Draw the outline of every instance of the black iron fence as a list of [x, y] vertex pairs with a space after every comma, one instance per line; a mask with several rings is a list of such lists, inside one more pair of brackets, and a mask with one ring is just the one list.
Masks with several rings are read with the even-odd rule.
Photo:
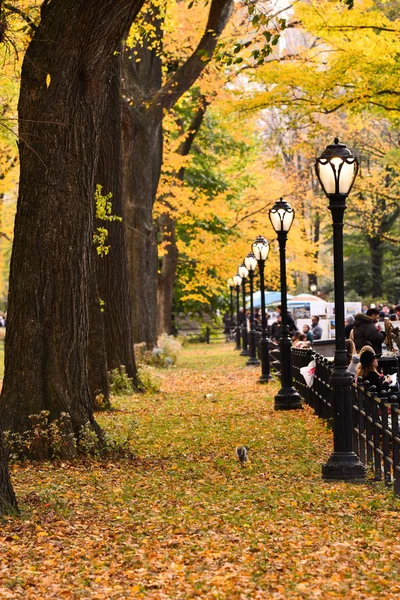
[[279, 344], [270, 339], [269, 340], [269, 345], [270, 365], [271, 369], [275, 376], [279, 378], [280, 376], [281, 365], [280, 358], [280, 351]]
[[[375, 386], [370, 386], [367, 382], [363, 383], [359, 380], [354, 382], [352, 389], [352, 407], [353, 451], [357, 454], [362, 462], [372, 468], [376, 480], [384, 480], [386, 484], [393, 485], [395, 493], [400, 497], [400, 432], [399, 428], [400, 412], [399, 404], [400, 400], [400, 392], [387, 389], [378, 394]], [[331, 419], [333, 415], [332, 404], [332, 394], [330, 386], [330, 379], [333, 363], [311, 350], [297, 349], [292, 349], [294, 384], [306, 403], [313, 408], [315, 414], [320, 418]], [[307, 385], [305, 378], [300, 370], [310, 364], [313, 359], [316, 363], [314, 378], [311, 386]], [[388, 363], [383, 360], [382, 366]]]

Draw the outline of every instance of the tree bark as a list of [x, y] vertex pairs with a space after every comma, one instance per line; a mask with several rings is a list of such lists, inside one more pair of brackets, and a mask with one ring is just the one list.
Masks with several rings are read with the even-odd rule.
[[21, 175], [11, 264], [8, 321], [5, 354], [5, 374], [0, 410], [4, 428], [19, 432], [29, 429], [29, 415], [48, 409], [51, 420], [59, 418], [61, 412], [69, 413], [72, 431], [78, 437], [82, 426], [89, 422], [99, 436], [102, 432], [95, 422], [89, 394], [87, 370], [88, 346], [88, 308], [93, 226], [95, 178], [99, 148], [99, 135], [107, 97], [107, 75], [114, 50], [141, 8], [142, 0], [85, 0], [53, 0], [42, 5], [42, 20], [29, 46], [23, 63], [19, 109]]
[[[161, 171], [162, 153], [162, 123], [164, 112], [171, 110], [180, 97], [191, 87], [204, 69], [214, 53], [219, 36], [227, 23], [233, 8], [233, 0], [212, 0], [205, 31], [192, 55], [162, 85], [161, 62], [159, 58], [160, 50], [145, 44], [135, 49], [139, 55], [124, 55], [124, 92], [125, 100], [123, 108], [124, 185], [127, 225], [128, 255], [131, 285], [133, 286], [132, 305], [133, 330], [135, 342], [146, 342], [149, 347], [155, 346], [157, 336], [157, 246], [153, 221], [153, 208]], [[162, 25], [159, 15], [153, 13], [151, 17], [161, 46], [162, 43]], [[134, 161], [132, 157], [132, 150], [134, 146], [140, 148]]]
[[8, 468], [6, 452], [4, 446], [3, 434], [0, 427], [0, 515], [5, 514], [17, 509], [17, 503], [14, 492], [12, 487]]
[[[313, 221], [313, 225], [314, 229], [313, 234], [313, 242], [317, 245], [320, 239], [320, 217], [318, 213], [317, 213]], [[308, 274], [308, 281], [309, 289], [313, 285], [318, 286], [318, 279], [316, 273]], [[319, 252], [317, 249], [314, 254], [315, 263], [318, 264]]]
[[[125, 229], [126, 233], [130, 284], [132, 290], [131, 299], [131, 308], [133, 328], [133, 339], [135, 343], [146, 342], [149, 348], [153, 348], [157, 341], [156, 317], [157, 311], [157, 245], [153, 219], [153, 204], [161, 171], [162, 155], [162, 111], [156, 107], [152, 110], [146, 109], [146, 100], [140, 100], [132, 108], [126, 100], [123, 105], [122, 127], [123, 132], [124, 195]], [[156, 56], [147, 70], [149, 81], [161, 80], [161, 64]], [[127, 83], [132, 77], [133, 60], [129, 61], [125, 55], [124, 64], [125, 96], [131, 97]]]
[[384, 251], [383, 244], [383, 240], [380, 238], [372, 238], [368, 237], [368, 243], [370, 251], [371, 259], [371, 294], [376, 297], [382, 297], [383, 293], [383, 255]]
[[[173, 332], [173, 301], [174, 287], [179, 254], [177, 245], [176, 234], [176, 222], [170, 207], [167, 211], [161, 214], [158, 220], [159, 230], [165, 250], [165, 254], [161, 257], [161, 267], [158, 276], [158, 317], [157, 322], [159, 335], [166, 333], [170, 336]], [[190, 152], [195, 138], [203, 122], [206, 111], [209, 103], [204, 96], [199, 96], [197, 109], [188, 128], [187, 134], [184, 140], [179, 147], [177, 153], [183, 156], [187, 156]], [[182, 167], [177, 176], [183, 184], [186, 169]], [[168, 208], [168, 200], [164, 201]]]
[[97, 251], [93, 246], [92, 253], [93, 267], [90, 275], [91, 279], [89, 295], [89, 333], [88, 356], [87, 364], [88, 368], [88, 381], [91, 403], [94, 410], [96, 409], [96, 397], [102, 395], [104, 399], [103, 403], [104, 407], [110, 407], [110, 387], [108, 374], [107, 353], [105, 333], [105, 316], [99, 292], [96, 265], [97, 261], [101, 260], [97, 253]]
[[172, 319], [172, 313], [174, 286], [178, 261], [178, 251], [175, 231], [176, 227], [175, 220], [169, 213], [162, 213], [158, 220], [159, 230], [165, 245], [165, 253], [162, 258], [161, 268], [158, 277], [158, 331], [159, 335], [165, 333], [169, 335], [173, 334]]
[[102, 187], [104, 194], [112, 193], [112, 214], [121, 217], [123, 221], [115, 220], [101, 224], [107, 227], [108, 233], [106, 245], [110, 247], [109, 252], [106, 256], [102, 257], [97, 256], [95, 261], [99, 296], [104, 303], [104, 310], [103, 314], [107, 369], [109, 371], [124, 365], [127, 374], [137, 386], [138, 382], [134, 353], [132, 324], [126, 242], [124, 230], [125, 215], [122, 199], [122, 177], [121, 112], [121, 54], [116, 54], [112, 60], [112, 71], [110, 77], [110, 90], [106, 112], [106, 117], [101, 136], [100, 147], [100, 153], [97, 172], [97, 181]]

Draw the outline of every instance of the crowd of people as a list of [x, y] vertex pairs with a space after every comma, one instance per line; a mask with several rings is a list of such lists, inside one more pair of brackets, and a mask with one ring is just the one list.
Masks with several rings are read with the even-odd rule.
[[[385, 376], [379, 373], [378, 360], [382, 353], [386, 338], [385, 325], [385, 320], [388, 319], [392, 322], [400, 321], [400, 305], [394, 306], [385, 304], [379, 305], [363, 306], [362, 312], [347, 317], [345, 323], [345, 330], [348, 371], [375, 386], [378, 392], [386, 387], [393, 386], [399, 387], [395, 377]], [[304, 324], [300, 332], [292, 316], [288, 312], [288, 330], [291, 338], [293, 347], [300, 348], [310, 348], [313, 342], [322, 338], [322, 329], [319, 316], [311, 316], [311, 324]], [[270, 315], [266, 314], [268, 335], [273, 341], [278, 342], [281, 336], [282, 321], [281, 316], [281, 308], [279, 304], [275, 309], [277, 314], [276, 319], [269, 325]], [[246, 319], [249, 328], [250, 312], [241, 308], [239, 314], [239, 325], [243, 325]], [[255, 329], [261, 331], [261, 309], [256, 309], [253, 316]], [[229, 333], [233, 325], [229, 315], [224, 315], [225, 333]]]
[[[313, 341], [322, 339], [322, 328], [319, 323], [319, 316], [312, 316], [310, 325], [304, 324], [301, 331], [299, 331], [291, 314], [288, 311], [288, 328], [289, 334], [292, 339], [292, 344], [296, 347], [309, 347]], [[282, 309], [281, 305], [275, 306], [276, 318], [270, 325], [271, 317], [269, 313], [266, 314], [267, 324], [267, 331], [268, 337], [274, 341], [278, 342], [281, 336], [282, 322], [281, 313]], [[240, 327], [247, 321], [247, 328], [250, 329], [250, 320], [251, 314], [249, 310], [245, 312], [242, 306], [239, 311], [239, 317], [238, 322]], [[229, 313], [226, 313], [224, 317], [224, 332], [227, 336], [231, 334], [232, 330], [236, 323], [231, 320]], [[255, 331], [261, 331], [262, 319], [262, 313], [260, 308], [254, 310], [253, 316]]]

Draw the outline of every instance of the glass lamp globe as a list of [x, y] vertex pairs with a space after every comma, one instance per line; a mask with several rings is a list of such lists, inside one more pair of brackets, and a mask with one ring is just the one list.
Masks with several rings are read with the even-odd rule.
[[334, 143], [328, 146], [319, 158], [316, 159], [315, 168], [318, 179], [327, 197], [336, 196], [347, 196], [353, 185], [358, 172], [359, 166], [357, 158], [345, 144], [340, 143], [338, 138], [335, 138]]
[[238, 268], [238, 273], [242, 279], [244, 279], [248, 277], [248, 270], [243, 262]]
[[266, 239], [262, 236], [258, 236], [254, 242], [252, 247], [254, 255], [257, 261], [266, 261], [268, 257], [269, 251], [269, 244]]
[[239, 274], [237, 274], [233, 277], [234, 285], [236, 286], [240, 286], [242, 282], [242, 279]]
[[289, 232], [295, 217], [295, 212], [293, 208], [287, 202], [280, 198], [269, 211], [269, 217], [272, 225], [276, 233]]
[[230, 288], [234, 287], [235, 283], [234, 285], [234, 281], [233, 278], [229, 278], [227, 281], [229, 289]]
[[253, 253], [251, 252], [244, 258], [244, 263], [249, 272], [254, 272], [257, 266], [257, 261]]

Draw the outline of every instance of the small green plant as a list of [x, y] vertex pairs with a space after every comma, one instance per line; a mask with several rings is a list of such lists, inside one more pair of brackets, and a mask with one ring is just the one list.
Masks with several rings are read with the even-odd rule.
[[113, 395], [120, 396], [130, 395], [134, 393], [134, 387], [131, 378], [127, 375], [125, 366], [122, 365], [118, 368], [114, 369], [109, 373], [110, 383], [110, 390]]
[[188, 336], [183, 334], [179, 334], [176, 339], [182, 346], [183, 347], [187, 346], [189, 344], [189, 340]]
[[91, 424], [88, 422], [80, 428], [79, 437], [77, 444], [78, 451], [83, 454], [87, 455], [98, 456], [100, 453], [100, 446], [99, 439]]
[[111, 408], [111, 404], [109, 400], [103, 395], [105, 394], [100, 393], [95, 396], [93, 406], [95, 411], [103, 411], [108, 410]]
[[5, 432], [5, 440], [9, 453], [10, 460], [22, 460], [26, 458], [31, 459], [43, 460], [51, 458], [68, 457], [73, 457], [76, 453], [76, 440], [73, 433], [69, 415], [66, 413], [61, 413], [60, 418], [49, 422], [49, 411], [42, 411], [38, 414], [30, 415], [31, 429], [20, 433]]
[[138, 364], [138, 376], [144, 390], [145, 391], [151, 393], [156, 393], [160, 391], [161, 383], [161, 379], [157, 373], [155, 368], [149, 365], [145, 364]]

